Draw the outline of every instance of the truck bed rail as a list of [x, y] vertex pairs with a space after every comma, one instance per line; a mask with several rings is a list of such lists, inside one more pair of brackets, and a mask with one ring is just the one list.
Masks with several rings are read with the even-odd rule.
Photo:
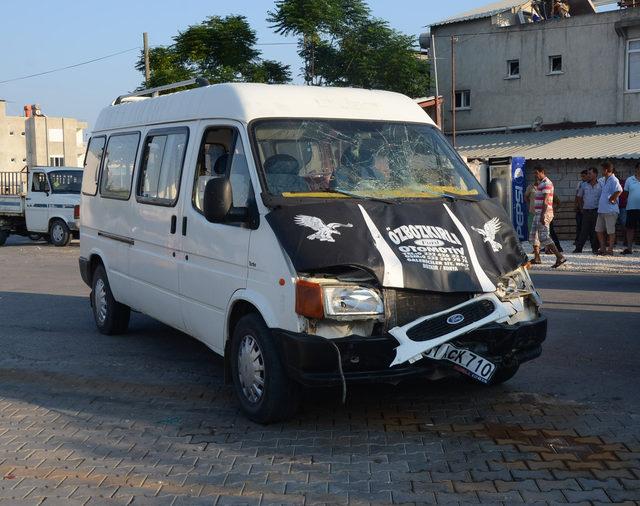
[[22, 195], [26, 190], [26, 173], [22, 172], [0, 172], [0, 195]]

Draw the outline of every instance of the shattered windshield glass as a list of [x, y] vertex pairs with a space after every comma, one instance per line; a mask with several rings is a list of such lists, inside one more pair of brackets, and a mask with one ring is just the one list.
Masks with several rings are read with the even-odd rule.
[[315, 197], [322, 196], [376, 198], [432, 198], [442, 196], [484, 196], [483, 189], [437, 128], [424, 124], [356, 120], [287, 119], [283, 120], [264, 120], [255, 123], [253, 131], [261, 168], [270, 194], [288, 197]]

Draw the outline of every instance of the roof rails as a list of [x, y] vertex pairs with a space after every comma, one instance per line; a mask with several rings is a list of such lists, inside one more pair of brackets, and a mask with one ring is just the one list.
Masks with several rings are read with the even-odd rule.
[[179, 88], [191, 85], [196, 84], [200, 87], [207, 86], [210, 84], [208, 80], [201, 77], [191, 79], [170, 84], [152, 88], [145, 89], [131, 93], [119, 96], [113, 101], [111, 105], [117, 105], [131, 98], [138, 97], [141, 99], [148, 98], [147, 95], [151, 95], [151, 97], [157, 97], [160, 92]]

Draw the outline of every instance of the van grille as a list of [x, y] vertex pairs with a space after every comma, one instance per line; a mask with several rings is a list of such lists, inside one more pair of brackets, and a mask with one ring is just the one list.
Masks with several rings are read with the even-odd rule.
[[[465, 327], [490, 315], [495, 309], [494, 303], [488, 299], [483, 299], [476, 302], [449, 312], [435, 318], [427, 320], [413, 327], [407, 331], [407, 336], [414, 341], [423, 341], [439, 337], [447, 334], [461, 327]], [[459, 317], [451, 322], [446, 321], [454, 315]]]
[[449, 293], [420, 291], [401, 289], [384, 289], [384, 303], [386, 315], [387, 330], [396, 326], [402, 326], [424, 316], [446, 310], [452, 307], [465, 302], [471, 298], [471, 294], [462, 292], [453, 292]]

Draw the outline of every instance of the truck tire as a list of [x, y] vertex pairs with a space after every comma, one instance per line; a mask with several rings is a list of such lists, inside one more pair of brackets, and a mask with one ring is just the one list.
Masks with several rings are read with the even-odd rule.
[[0, 246], [3, 246], [6, 242], [6, 241], [9, 236], [9, 232], [5, 230], [0, 230]]
[[71, 234], [67, 225], [62, 220], [56, 219], [51, 222], [49, 230], [50, 241], [54, 246], [58, 247], [62, 247], [68, 245], [71, 239]]
[[231, 372], [236, 395], [244, 412], [249, 419], [260, 424], [265, 424], [288, 419], [296, 413], [299, 403], [299, 385], [288, 378], [281, 362], [280, 355], [267, 327], [261, 317], [256, 314], [248, 314], [241, 318], [234, 329], [230, 349]]
[[100, 333], [107, 335], [115, 335], [125, 333], [128, 327], [130, 316], [130, 308], [127, 306], [116, 301], [113, 296], [104, 267], [100, 264], [94, 271], [92, 279], [91, 302], [95, 323]]

